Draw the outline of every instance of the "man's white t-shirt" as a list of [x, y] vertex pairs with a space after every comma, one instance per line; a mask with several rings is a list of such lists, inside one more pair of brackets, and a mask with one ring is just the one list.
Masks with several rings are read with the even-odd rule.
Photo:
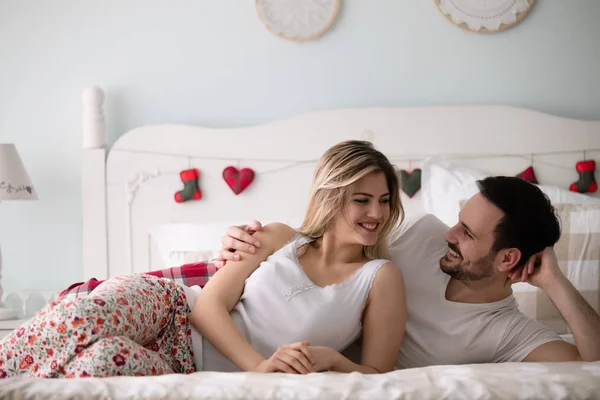
[[433, 365], [507, 362], [521, 362], [532, 350], [545, 343], [562, 339], [554, 331], [522, 314], [512, 295], [498, 302], [482, 304], [459, 303], [446, 300], [445, 293], [450, 277], [441, 270], [439, 262], [449, 249], [443, 235], [449, 228], [433, 215], [426, 215], [412, 224], [405, 224], [390, 241], [391, 260], [402, 269], [406, 288], [407, 310], [407, 327], [395, 367], [400, 369]]

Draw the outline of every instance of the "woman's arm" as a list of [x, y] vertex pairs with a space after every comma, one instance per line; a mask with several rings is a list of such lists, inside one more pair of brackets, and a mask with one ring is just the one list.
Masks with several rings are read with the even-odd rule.
[[226, 268], [222, 268], [212, 277], [201, 291], [191, 313], [190, 320], [193, 326], [222, 354], [244, 371], [252, 370], [266, 359], [256, 351], [252, 347], [238, 330], [229, 314], [242, 295], [246, 279], [258, 268], [259, 264], [286, 244], [294, 236], [295, 231], [287, 225], [275, 223], [267, 225], [261, 232], [255, 233], [256, 239], [261, 240], [261, 247], [257, 248], [255, 253], [246, 255], [242, 261], [229, 261]]
[[406, 306], [404, 282], [400, 269], [392, 263], [387, 263], [380, 268], [374, 280], [365, 309], [363, 320], [363, 327], [361, 365], [356, 364], [337, 352], [332, 364], [332, 370], [339, 372], [359, 372], [365, 374], [387, 373], [393, 370], [395, 361], [399, 352], [406, 325]]

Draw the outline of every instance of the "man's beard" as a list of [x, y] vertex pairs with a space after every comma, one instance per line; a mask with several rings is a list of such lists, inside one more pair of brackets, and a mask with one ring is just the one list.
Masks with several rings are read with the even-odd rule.
[[[493, 252], [477, 260], [470, 262], [466, 262], [462, 259], [458, 262], [452, 262], [445, 256], [440, 259], [440, 266], [442, 271], [458, 281], [479, 281], [491, 277], [493, 274], [493, 261], [495, 257], [495, 252]], [[454, 246], [450, 246], [451, 249], [460, 255], [460, 254]]]

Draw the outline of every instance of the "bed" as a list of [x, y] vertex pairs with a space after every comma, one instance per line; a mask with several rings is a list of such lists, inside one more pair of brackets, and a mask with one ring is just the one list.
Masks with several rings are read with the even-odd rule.
[[[442, 206], [451, 202], [454, 208], [467, 195], [469, 179], [490, 174], [516, 175], [534, 164], [536, 178], [563, 203], [600, 204], [600, 193], [570, 194], [568, 188], [578, 177], [575, 165], [580, 160], [600, 160], [600, 121], [573, 120], [525, 109], [501, 106], [451, 107], [405, 107], [338, 109], [308, 113], [255, 126], [227, 129], [174, 125], [146, 125], [121, 135], [115, 143], [107, 147], [103, 107], [105, 95], [99, 87], [88, 87], [83, 93], [82, 223], [84, 277], [104, 279], [123, 274], [146, 272], [214, 258], [225, 227], [255, 219], [265, 222], [280, 221], [298, 226], [306, 206], [314, 164], [322, 152], [335, 143], [349, 138], [370, 140], [407, 174], [422, 173], [421, 189], [411, 197], [402, 192], [408, 222], [432, 211], [450, 219], [452, 210]], [[550, 363], [522, 364], [509, 363], [429, 367], [400, 371], [378, 376], [327, 373], [299, 376], [201, 372], [185, 376], [139, 377], [50, 381], [31, 379], [7, 379], [0, 384], [0, 398], [51, 398], [122, 399], [145, 398], [275, 399], [342, 398], [346, 399], [535, 398], [600, 398], [600, 363]], [[241, 192], [235, 193], [223, 178], [226, 167], [253, 169], [254, 179]], [[178, 202], [175, 195], [184, 188], [181, 171], [197, 170], [201, 198]], [[589, 276], [577, 276], [587, 284], [595, 278], [589, 299], [598, 310], [600, 274], [594, 269]], [[540, 315], [538, 302], [533, 314], [568, 338], [569, 331], [555, 319]], [[458, 191], [448, 186], [453, 181]], [[439, 175], [440, 165], [446, 175]], [[523, 294], [532, 289], [522, 287]]]

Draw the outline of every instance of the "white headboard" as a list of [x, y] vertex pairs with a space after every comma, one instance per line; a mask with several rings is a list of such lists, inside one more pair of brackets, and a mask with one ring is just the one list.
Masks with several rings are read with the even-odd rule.
[[[140, 127], [122, 135], [111, 148], [107, 149], [103, 110], [104, 94], [98, 87], [85, 89], [83, 96], [84, 111], [82, 183], [83, 199], [83, 257], [85, 278], [95, 277], [99, 279], [158, 268], [150, 234], [155, 228], [171, 223], [215, 224], [220, 227], [255, 219], [263, 221], [300, 221], [304, 213], [315, 161], [328, 147], [342, 140], [353, 138], [370, 140], [400, 168], [417, 168], [429, 155], [448, 156], [488, 173], [514, 175], [530, 165], [532, 154], [536, 154], [536, 174], [540, 182], [565, 188], [576, 179], [575, 162], [583, 158], [583, 150], [600, 149], [600, 122], [567, 119], [528, 110], [502, 106], [409, 108], [405, 107], [341, 109], [315, 112], [256, 126], [231, 129], [219, 129], [174, 125], [157, 125]], [[230, 165], [255, 169], [257, 175], [251, 187], [235, 196], [222, 179], [222, 170]], [[183, 186], [178, 173], [189, 168], [199, 168], [199, 181], [203, 196], [201, 200], [176, 204], [173, 197]], [[411, 199], [402, 195], [408, 214], [422, 211], [421, 198], [418, 194]], [[587, 158], [600, 159], [600, 151], [587, 153]], [[205, 245], [216, 249], [219, 244], [217, 240]]]

